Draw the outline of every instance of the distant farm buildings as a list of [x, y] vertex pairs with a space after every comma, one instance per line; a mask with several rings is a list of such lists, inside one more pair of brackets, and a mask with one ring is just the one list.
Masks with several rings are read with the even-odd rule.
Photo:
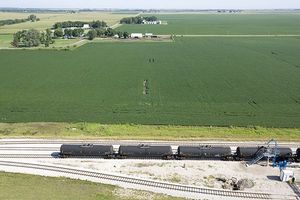
[[151, 37], [149, 38], [153, 37], [153, 33], [145, 33], [145, 37], [149, 37], [147, 38]]
[[159, 21], [149, 21], [143, 20], [142, 23], [143, 24], [158, 25], [162, 24], [162, 21], [158, 20]]
[[84, 24], [82, 28], [85, 29], [90, 29], [90, 25], [88, 24]]
[[139, 39], [143, 38], [143, 34], [141, 33], [131, 33], [130, 37], [134, 39]]

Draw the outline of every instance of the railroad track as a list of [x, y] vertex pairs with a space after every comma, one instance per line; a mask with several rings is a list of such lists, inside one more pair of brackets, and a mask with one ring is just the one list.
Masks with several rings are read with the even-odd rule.
[[48, 154], [0, 154], [0, 158], [58, 158], [55, 156], [50, 155]]
[[1, 147], [1, 144], [0, 147], [0, 151], [60, 151], [60, 148], [44, 147]]
[[223, 190], [204, 188], [193, 186], [184, 185], [161, 182], [136, 178], [117, 175], [108, 174], [85, 170], [56, 166], [20, 162], [6, 161], [0, 161], [0, 166], [6, 166], [13, 167], [34, 169], [41, 170], [56, 172], [66, 174], [70, 174], [93, 178], [102, 179], [115, 182], [131, 184], [163, 189], [183, 192], [194, 193], [201, 195], [223, 196], [235, 198], [240, 199], [246, 198], [247, 199], [272, 199], [271, 194], [263, 193], [254, 193], [237, 191]]

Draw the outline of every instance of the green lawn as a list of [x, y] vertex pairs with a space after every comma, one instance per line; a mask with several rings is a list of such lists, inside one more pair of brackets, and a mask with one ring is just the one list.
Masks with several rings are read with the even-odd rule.
[[[113, 43], [109, 42], [91, 43], [72, 51], [41, 50], [37, 51], [15, 51], [3, 50], [0, 54], [0, 122], [98, 122], [108, 124], [130, 123], [143, 124], [173, 124], [178, 125], [235, 126], [290, 127], [300, 128], [300, 58], [298, 52], [300, 52], [299, 38], [179, 38], [174, 42], [139, 43], [131, 42]], [[147, 88], [148, 94], [143, 94], [145, 90], [144, 80], [147, 80]]]
[[122, 189], [115, 186], [93, 183], [88, 181], [74, 180], [66, 178], [61, 178], [45, 177], [41, 176], [20, 174], [12, 173], [8, 173], [0, 172], [0, 199], [5, 200], [31, 200], [35, 199], [52, 200], [79, 200], [83, 199], [88, 200], [117, 200], [121, 199], [128, 200], [138, 200], [146, 196], [147, 196], [154, 200], [174, 200], [179, 198], [170, 197], [170, 196], [156, 194], [149, 192], [127, 189]]
[[177, 35], [202, 34], [251, 34], [300, 34], [300, 13], [294, 13], [292, 14], [165, 14], [157, 15], [158, 19], [163, 21], [167, 21], [168, 25], [123, 25], [117, 30], [132, 32], [144, 33], [149, 32], [156, 34], [168, 34], [166, 35], [175, 34]]
[[13, 36], [9, 34], [7, 35], [1, 35], [0, 33], [0, 49], [1, 47], [4, 48], [2, 47], [6, 48], [11, 47], [11, 46], [10, 42], [11, 43], [13, 39]]

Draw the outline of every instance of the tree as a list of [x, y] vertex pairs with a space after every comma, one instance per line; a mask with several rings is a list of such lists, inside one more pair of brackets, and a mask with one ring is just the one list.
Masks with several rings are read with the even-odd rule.
[[59, 38], [59, 37], [63, 37], [63, 35], [64, 35], [62, 30], [63, 29], [59, 28], [55, 30], [54, 33], [54, 37]]
[[146, 16], [143, 18], [147, 21], [157, 21], [157, 17], [155, 16]]
[[64, 32], [64, 36], [68, 37], [72, 37], [72, 35], [73, 31], [70, 29], [65, 29]]
[[50, 44], [54, 43], [54, 41], [51, 36], [51, 32], [50, 29], [48, 29], [44, 32], [40, 32], [36, 30], [32, 29], [30, 30], [25, 30], [19, 31], [13, 35], [13, 40], [11, 44], [15, 47], [36, 47], [40, 45], [40, 44], [44, 44], [47, 48]]
[[90, 27], [95, 28], [93, 29], [100, 28], [107, 27], [107, 26], [106, 22], [97, 20], [98, 21], [94, 21], [90, 23]]
[[123, 35], [123, 37], [124, 39], [129, 38], [129, 33], [128, 32], [124, 32]]
[[103, 37], [105, 34], [105, 30], [103, 29], [96, 29], [97, 37]]
[[26, 30], [20, 31], [16, 33], [15, 33], [13, 38], [12, 45], [16, 47], [35, 47], [40, 45], [41, 43], [41, 36], [39, 31], [32, 29], [30, 30]]
[[120, 32], [117, 32], [118, 37], [121, 38], [123, 37], [123, 32], [119, 31]]
[[110, 28], [108, 28], [105, 32], [105, 36], [111, 37], [115, 35], [116, 34], [115, 30], [114, 30]]
[[22, 36], [22, 32], [20, 31], [16, 33], [13, 35], [13, 40], [11, 44], [13, 45], [11, 46], [18, 47], [19, 47], [21, 38]]
[[95, 30], [90, 30], [87, 34], [89, 40], [93, 40], [97, 35], [97, 31]]
[[49, 47], [49, 45], [54, 43], [54, 41], [51, 36], [51, 30], [50, 29], [46, 29], [46, 34], [44, 34], [45, 40], [44, 38], [44, 43], [45, 47]]
[[121, 19], [120, 22], [122, 24], [142, 24], [143, 20], [143, 18], [139, 16], [135, 17], [130, 17]]
[[82, 29], [76, 29], [72, 30], [72, 36], [75, 37], [81, 37], [84, 32], [84, 30]]
[[37, 18], [36, 16], [32, 14], [32, 16], [31, 14], [28, 18], [29, 21], [34, 22], [38, 19]]

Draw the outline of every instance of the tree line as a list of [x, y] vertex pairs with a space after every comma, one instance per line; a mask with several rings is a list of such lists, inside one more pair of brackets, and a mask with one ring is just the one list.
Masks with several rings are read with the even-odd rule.
[[97, 21], [88, 22], [78, 21], [72, 21], [58, 22], [53, 25], [54, 30], [55, 29], [62, 28], [67, 28], [74, 27], [81, 28], [85, 25], [83, 24], [89, 24], [90, 27], [95, 29], [96, 28], [100, 28], [107, 27], [107, 23], [106, 22], [97, 20]]
[[144, 17], [138, 16], [136, 17], [127, 17], [120, 20], [120, 23], [123, 24], [142, 24], [144, 20], [147, 21], [156, 21], [159, 19], [155, 16], [146, 16]]
[[30, 16], [27, 17], [29, 18], [21, 19], [12, 19], [0, 20], [0, 26], [9, 25], [15, 24], [22, 23], [29, 21], [33, 22], [41, 20], [34, 15], [30, 15]]
[[50, 29], [46, 29], [46, 31], [41, 32], [37, 30], [33, 29], [29, 29], [31, 30], [25, 30], [19, 31], [13, 35], [13, 40], [11, 44], [15, 47], [36, 47], [42, 44], [46, 46], [44, 47], [49, 47], [49, 45], [54, 43], [54, 41], [51, 36], [51, 31]]
[[92, 40], [97, 37], [113, 37], [117, 35], [119, 39], [120, 38], [125, 38], [123, 39], [129, 38], [129, 33], [127, 32], [116, 31], [116, 30], [109, 28], [105, 29], [95, 29], [89, 30], [89, 32], [87, 34], [87, 38], [90, 40]]

